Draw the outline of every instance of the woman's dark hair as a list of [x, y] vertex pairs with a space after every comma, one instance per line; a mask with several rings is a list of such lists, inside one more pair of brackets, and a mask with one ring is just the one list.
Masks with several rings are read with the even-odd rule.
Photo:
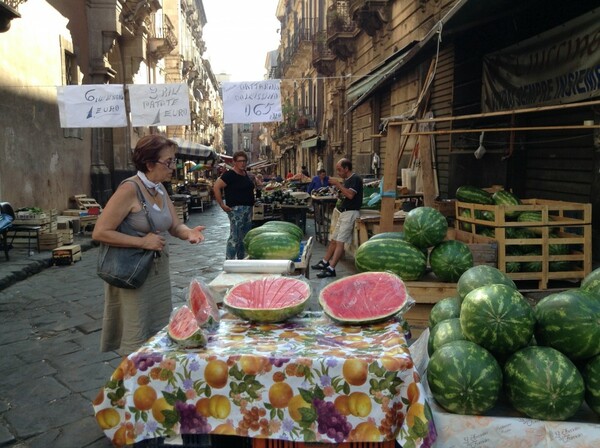
[[173, 147], [177, 148], [177, 144], [173, 141], [163, 136], [156, 134], [151, 134], [143, 137], [138, 141], [132, 155], [132, 162], [137, 170], [143, 172], [147, 172], [147, 168], [146, 164], [149, 162], [157, 162], [159, 159], [159, 154], [165, 147]]
[[237, 161], [237, 158], [241, 156], [243, 156], [247, 161], [248, 159], [248, 157], [245, 151], [241, 150], [235, 152], [232, 157], [233, 159], [233, 161]]

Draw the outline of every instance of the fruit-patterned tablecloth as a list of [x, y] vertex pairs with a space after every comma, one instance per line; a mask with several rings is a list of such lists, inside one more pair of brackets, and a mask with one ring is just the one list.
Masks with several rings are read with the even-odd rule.
[[204, 349], [180, 350], [171, 342], [165, 330], [160, 332], [140, 349], [123, 360], [94, 402], [96, 419], [109, 438], [118, 446], [151, 438], [204, 433], [223, 434], [294, 441], [330, 443], [397, 440], [405, 448], [430, 446], [437, 437], [430, 410], [404, 335], [405, 324], [394, 320], [370, 326], [338, 326], [319, 314], [307, 315], [278, 324], [252, 324], [232, 318], [224, 318]]

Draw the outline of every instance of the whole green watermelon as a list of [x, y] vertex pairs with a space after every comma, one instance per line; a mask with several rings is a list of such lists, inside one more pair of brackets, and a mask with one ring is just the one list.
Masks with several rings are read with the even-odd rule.
[[583, 378], [575, 366], [568, 358], [558, 351], [549, 347], [529, 346], [518, 351], [509, 358], [504, 367], [504, 381], [507, 397], [514, 408], [532, 418], [543, 420], [564, 420], [570, 418], [579, 408], [583, 402], [585, 389]]
[[463, 298], [472, 290], [485, 285], [496, 284], [503, 284], [511, 287], [516, 290], [517, 288], [514, 282], [505, 274], [496, 268], [486, 265], [478, 265], [469, 269], [462, 274], [457, 283], [457, 290], [460, 297]]
[[492, 355], [482, 347], [472, 342], [464, 340], [457, 340], [444, 345], [434, 352], [430, 359], [427, 372], [429, 385], [433, 396], [440, 405], [449, 412], [466, 415], [474, 415], [481, 414], [493, 407], [497, 400], [501, 389], [503, 376], [500, 366]]
[[456, 282], [464, 272], [473, 266], [473, 256], [468, 245], [460, 241], [452, 240], [448, 240], [437, 244], [432, 250], [429, 256], [429, 262], [432, 270], [439, 279], [446, 282]]
[[480, 188], [468, 185], [464, 185], [459, 187], [455, 192], [455, 196], [458, 201], [469, 203], [474, 203], [487, 205], [491, 205], [494, 203], [492, 198], [492, 194]]
[[403, 232], [384, 232], [382, 233], [376, 234], [372, 236], [369, 240], [386, 239], [396, 239], [405, 240], [405, 238]]
[[424, 274], [426, 267], [426, 258], [420, 249], [405, 241], [397, 239], [377, 239], [373, 240], [369, 240], [360, 245], [355, 254], [355, 266], [359, 272], [368, 272], [391, 271], [406, 281], [418, 280]]
[[446, 236], [448, 228], [448, 224], [444, 215], [436, 209], [429, 207], [418, 207], [410, 211], [406, 216], [403, 228], [405, 239], [412, 244], [419, 248], [425, 248], [436, 245], [443, 241]]
[[460, 318], [461, 326], [465, 338], [478, 344], [495, 354], [504, 355], [512, 353], [519, 349], [528, 345], [534, 335], [535, 318], [533, 309], [519, 291], [503, 284], [493, 284], [480, 287], [472, 291], [463, 299]]
[[264, 226], [257, 227], [250, 230], [245, 236], [243, 242], [246, 249], [247, 250], [251, 240], [256, 236], [265, 233], [273, 233], [278, 232], [287, 233], [291, 235], [299, 241], [301, 241], [296, 232], [292, 232], [288, 230], [284, 229], [278, 229], [272, 226], [268, 226], [262, 225]]
[[560, 351], [573, 360], [583, 360], [600, 354], [600, 295], [579, 289], [572, 289], [545, 297], [535, 306], [535, 314], [537, 321], [535, 332], [538, 344], [552, 347]]
[[300, 251], [300, 242], [293, 236], [287, 233], [281, 232], [267, 232], [255, 236], [250, 242], [247, 249], [248, 256], [253, 259], [295, 260], [298, 256]]
[[586, 390], [585, 397], [586, 402], [594, 412], [600, 415], [600, 355], [597, 355], [588, 361], [583, 370], [583, 376]]
[[581, 285], [581, 289], [583, 290], [592, 292], [596, 294], [600, 294], [600, 268], [597, 268], [589, 274], [582, 280]]
[[431, 356], [434, 352], [447, 343], [458, 340], [466, 340], [462, 332], [459, 318], [452, 318], [440, 322], [431, 329], [428, 341], [428, 354]]
[[[496, 205], [520, 205], [521, 203], [520, 199], [515, 195], [509, 191], [501, 190], [494, 193], [492, 197], [493, 200]], [[520, 215], [520, 211], [511, 211], [509, 212], [505, 212], [506, 217], [511, 218], [515, 218]]]
[[433, 327], [444, 320], [453, 318], [457, 318], [460, 316], [461, 300], [459, 297], [447, 297], [442, 299], [433, 306], [430, 312], [429, 319], [429, 328]]
[[285, 221], [269, 221], [260, 226], [269, 229], [273, 229], [278, 232], [284, 232], [289, 233], [296, 236], [299, 241], [304, 237], [304, 232], [300, 227], [293, 223]]

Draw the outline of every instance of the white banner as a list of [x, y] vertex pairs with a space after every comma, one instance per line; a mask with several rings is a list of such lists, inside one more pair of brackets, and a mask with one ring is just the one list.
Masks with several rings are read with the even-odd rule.
[[59, 110], [61, 128], [86, 128], [123, 127], [127, 125], [123, 86], [119, 85], [99, 84], [101, 85], [83, 85], [61, 86], [57, 87], [57, 98]]
[[156, 126], [179, 125], [190, 125], [191, 123], [188, 89], [185, 83], [175, 84], [128, 85], [132, 126]]
[[281, 106], [280, 80], [264, 80], [266, 81], [248, 82], [223, 82], [222, 84], [224, 115], [224, 123], [259, 123], [283, 121]]

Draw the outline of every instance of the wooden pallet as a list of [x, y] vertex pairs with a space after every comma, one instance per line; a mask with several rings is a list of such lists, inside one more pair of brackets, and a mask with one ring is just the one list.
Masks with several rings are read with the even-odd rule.
[[98, 202], [94, 198], [90, 198], [83, 194], [75, 195], [70, 198], [70, 199], [76, 206], [80, 210], [86, 210], [90, 214], [99, 214], [102, 210], [102, 208]]

